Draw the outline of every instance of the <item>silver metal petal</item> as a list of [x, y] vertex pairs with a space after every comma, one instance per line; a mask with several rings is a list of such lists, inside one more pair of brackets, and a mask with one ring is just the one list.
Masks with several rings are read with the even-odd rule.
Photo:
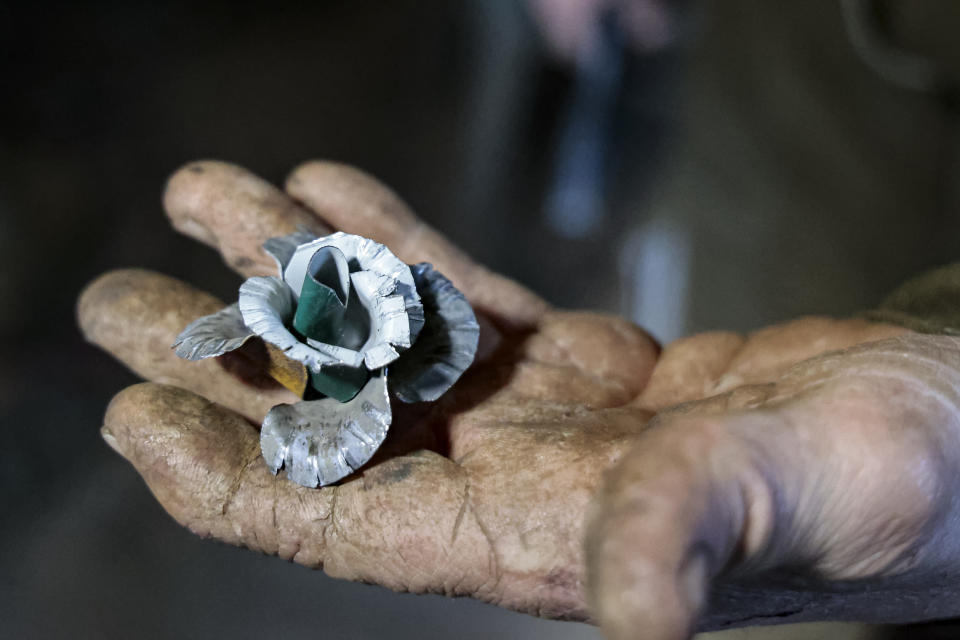
[[303, 486], [313, 487], [331, 484], [354, 472], [368, 462], [384, 440], [392, 420], [385, 369], [374, 373], [355, 398], [345, 403], [329, 398], [313, 401], [277, 405], [270, 410], [264, 420], [261, 432], [261, 451], [266, 464], [276, 473], [285, 466], [288, 479]]
[[304, 364], [312, 371], [317, 372], [325, 365], [340, 364], [355, 367], [360, 366], [364, 359], [360, 352], [332, 345], [311, 341], [309, 345], [299, 341], [285, 326], [293, 317], [295, 300], [292, 293], [285, 283], [277, 277], [267, 276], [259, 276], [248, 279], [241, 285], [238, 304], [244, 323], [258, 336], [284, 351], [288, 357]]
[[278, 275], [282, 276], [283, 272], [292, 257], [298, 246], [308, 243], [316, 239], [317, 235], [304, 229], [300, 229], [288, 235], [270, 238], [262, 245], [263, 250], [276, 261], [278, 268]]
[[421, 263], [411, 267], [426, 315], [426, 324], [413, 346], [390, 366], [392, 390], [397, 398], [406, 402], [434, 401], [453, 385], [474, 360], [478, 343], [479, 327], [471, 305], [454, 285], [428, 263]]
[[400, 357], [397, 348], [404, 349], [411, 347], [410, 325], [406, 311], [404, 297], [395, 293], [399, 282], [392, 277], [369, 271], [362, 271], [351, 274], [351, 279], [358, 297], [364, 308], [368, 311], [370, 320], [370, 336], [361, 348], [367, 368], [373, 370], [387, 365]]
[[237, 304], [234, 303], [215, 313], [199, 318], [188, 325], [178, 336], [173, 345], [177, 356], [190, 360], [198, 360], [218, 356], [241, 347], [246, 341], [255, 335], [245, 324]]
[[423, 310], [410, 267], [401, 261], [385, 246], [370, 239], [355, 235], [338, 232], [297, 247], [289, 262], [283, 272], [283, 278], [295, 295], [299, 297], [311, 258], [318, 249], [325, 246], [334, 246], [344, 253], [353, 271], [370, 271], [391, 277], [398, 281], [397, 293], [403, 297], [408, 317], [411, 342], [415, 341], [424, 323]]

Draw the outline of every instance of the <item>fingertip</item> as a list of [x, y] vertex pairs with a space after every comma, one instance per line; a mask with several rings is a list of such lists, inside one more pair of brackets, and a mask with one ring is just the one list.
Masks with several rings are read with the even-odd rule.
[[247, 430], [251, 438], [255, 438], [255, 432], [244, 419], [198, 395], [176, 386], [147, 382], [131, 385], [116, 394], [107, 407], [102, 434], [112, 437], [117, 448], [126, 457], [146, 462], [155, 457], [166, 457], [170, 452], [167, 444], [186, 451], [206, 449], [212, 440], [223, 439], [218, 445], [227, 444], [226, 434], [243, 439]]
[[86, 285], [81, 291], [76, 304], [75, 311], [77, 323], [84, 338], [89, 342], [97, 342], [94, 338], [100, 309], [103, 305], [104, 294], [112, 289], [110, 285], [112, 280], [116, 278], [117, 271], [112, 271], [100, 275]]
[[159, 303], [164, 300], [173, 301], [166, 305], [183, 312], [183, 317], [190, 319], [216, 310], [223, 305], [214, 297], [189, 287], [170, 277], [144, 269], [127, 268], [113, 270], [100, 275], [84, 287], [78, 298], [76, 309], [77, 322], [85, 339], [112, 352], [119, 346], [126, 343], [129, 334], [160, 326], [155, 320]]
[[364, 173], [350, 165], [330, 160], [315, 159], [304, 162], [296, 166], [288, 175], [285, 182], [285, 187], [288, 193], [292, 193], [306, 189], [312, 185], [323, 184], [329, 181], [341, 181], [345, 179], [349, 181], [356, 181], [359, 173], [360, 177]]
[[77, 306], [78, 323], [86, 340], [105, 350], [136, 373], [147, 379], [179, 385], [239, 412], [255, 421], [261, 420], [269, 408], [281, 402], [289, 402], [294, 396], [278, 385], [261, 384], [228, 358], [193, 362], [179, 358], [171, 347], [179, 333], [193, 320], [220, 310], [224, 305], [217, 298], [172, 277], [142, 269], [124, 269], [106, 273], [89, 284], [81, 294]]
[[144, 269], [129, 268], [110, 271], [97, 277], [82, 290], [77, 302], [77, 320], [84, 337], [89, 341], [115, 353], [117, 349], [122, 348], [134, 337], [139, 338], [141, 346], [146, 334], [155, 335], [168, 346], [176, 334], [189, 320], [216, 311], [224, 305], [213, 296], [200, 291], [168, 276]]
[[100, 430], [101, 436], [110, 448], [123, 457], [123, 452], [116, 437], [105, 423]]
[[131, 445], [136, 443], [138, 436], [142, 435], [143, 428], [142, 423], [145, 417], [143, 411], [148, 408], [153, 401], [158, 386], [151, 383], [139, 383], [126, 388], [117, 393], [108, 404], [100, 434], [111, 448], [129, 461], [135, 463]]
[[216, 236], [212, 230], [192, 213], [202, 208], [204, 201], [211, 189], [211, 185], [215, 185], [229, 177], [244, 173], [242, 168], [226, 162], [214, 160], [201, 160], [189, 162], [178, 169], [168, 178], [162, 197], [163, 206], [174, 227], [179, 231], [211, 246], [217, 246]]
[[288, 175], [285, 184], [288, 191], [297, 189], [310, 190], [333, 185], [347, 185], [371, 192], [386, 191], [393, 193], [387, 186], [368, 173], [352, 165], [336, 161], [323, 159], [313, 159], [304, 162], [295, 167]]
[[173, 226], [177, 231], [218, 249], [226, 262], [242, 275], [273, 275], [276, 271], [275, 261], [262, 250], [262, 244], [269, 238], [287, 234], [302, 228], [309, 229], [320, 235], [330, 232], [315, 217], [302, 208], [277, 187], [242, 167], [221, 161], [206, 160], [189, 163], [180, 168], [169, 178], [163, 197], [164, 208]]
[[610, 638], [633, 638], [640, 632], [655, 640], [685, 639], [691, 636], [704, 609], [710, 581], [737, 549], [744, 536], [745, 514], [754, 493], [742, 483], [750, 461], [738, 439], [730, 437], [729, 423], [715, 417], [681, 418], [663, 422], [645, 432], [630, 452], [609, 473], [587, 535], [588, 587], [598, 622]]
[[296, 198], [297, 193], [305, 195], [311, 194], [315, 190], [333, 184], [353, 183], [373, 180], [361, 171], [347, 164], [329, 160], [313, 159], [304, 162], [298, 165], [288, 174], [284, 184], [285, 190]]
[[168, 212], [179, 212], [190, 209], [209, 187], [210, 184], [242, 175], [248, 172], [238, 165], [223, 161], [209, 159], [188, 162], [174, 171], [167, 180], [163, 194], [163, 200]]
[[201, 527], [222, 515], [223, 500], [235, 485], [242, 469], [254, 458], [259, 457], [259, 445], [256, 431], [242, 417], [181, 388], [153, 383], [141, 383], [124, 389], [113, 398], [108, 407], [101, 433], [108, 445], [130, 462], [144, 479], [163, 506], [180, 522]]
[[[683, 560], [683, 554], [671, 553], [670, 544], [666, 544], [654, 554], [637, 552], [626, 537], [617, 531], [608, 531], [608, 537], [597, 545], [601, 547], [593, 553], [594, 565], [591, 570], [589, 595], [593, 613], [607, 637], [615, 639], [635, 638], [641, 635], [652, 640], [684, 640], [692, 635], [704, 602], [709, 576], [709, 567], [706, 557], [699, 553], [693, 553]], [[621, 528], [619, 523], [613, 529]]]

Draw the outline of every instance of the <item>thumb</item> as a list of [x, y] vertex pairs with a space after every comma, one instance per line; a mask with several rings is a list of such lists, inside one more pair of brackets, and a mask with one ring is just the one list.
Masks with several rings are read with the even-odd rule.
[[656, 425], [642, 435], [634, 449], [611, 471], [587, 534], [588, 593], [595, 616], [606, 634], [613, 639], [643, 637], [652, 640], [684, 640], [693, 634], [704, 606], [710, 580], [737, 556], [755, 556], [770, 535], [773, 509], [772, 495], [762, 475], [754, 469], [753, 459], [743, 440], [730, 437], [727, 423], [718, 418], [678, 418]]

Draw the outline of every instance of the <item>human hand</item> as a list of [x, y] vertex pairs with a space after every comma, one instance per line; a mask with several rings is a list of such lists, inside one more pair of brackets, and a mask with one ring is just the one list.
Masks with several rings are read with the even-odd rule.
[[[209, 161], [190, 165], [172, 177], [164, 202], [176, 228], [217, 248], [245, 277], [273, 272], [273, 262], [258, 249], [263, 240], [305, 226], [322, 233], [339, 230], [375, 238], [408, 262], [431, 261], [471, 299], [482, 321], [479, 361], [440, 402], [398, 414], [385, 445], [364, 471], [338, 485], [313, 491], [274, 477], [260, 460], [256, 424], [273, 404], [295, 400], [286, 391], [238, 376], [230, 361], [191, 363], [176, 359], [168, 345], [190, 320], [220, 308], [220, 302], [175, 280], [143, 271], [111, 272], [91, 284], [80, 299], [79, 316], [85, 335], [151, 381], [122, 391], [109, 407], [102, 434], [112, 446], [130, 460], [171, 515], [197, 533], [320, 567], [332, 576], [378, 583], [399, 590], [466, 595], [547, 617], [589, 619], [591, 610], [613, 637], [629, 637], [642, 628], [652, 639], [682, 637], [694, 627], [709, 583], [717, 587], [705, 623], [712, 627], [769, 621], [837, 617], [924, 617], [895, 583], [885, 594], [910, 610], [880, 609], [859, 591], [835, 594], [836, 580], [865, 579], [881, 585], [898, 573], [928, 585], [933, 550], [926, 534], [951, 523], [943, 504], [952, 477], [948, 454], [955, 407], [948, 376], [960, 371], [959, 348], [951, 339], [914, 335], [900, 328], [857, 320], [806, 319], [743, 337], [726, 333], [702, 334], [673, 343], [662, 353], [642, 331], [619, 319], [593, 314], [556, 312], [520, 286], [480, 268], [415, 218], [394, 194], [356, 170], [329, 163], [307, 163], [292, 174], [286, 188], [305, 208], [245, 171]], [[787, 567], [805, 582], [755, 581], [773, 569]], [[583, 550], [588, 511], [593, 513], [587, 554]]]
[[472, 301], [482, 327], [478, 361], [438, 403], [394, 406], [395, 417], [385, 444], [363, 472], [337, 486], [309, 490], [272, 475], [262, 460], [255, 427], [272, 405], [296, 399], [278, 386], [236, 377], [238, 360], [187, 362], [176, 357], [169, 347], [187, 322], [220, 308], [222, 303], [172, 278], [135, 269], [108, 273], [90, 285], [79, 301], [79, 319], [85, 335], [153, 383], [137, 385], [117, 395], [109, 408], [102, 433], [109, 443], [134, 464], [166, 510], [192, 531], [317, 567], [336, 577], [379, 583], [398, 590], [468, 595], [539, 615], [583, 619], [588, 615], [581, 587], [584, 515], [605, 470], [643, 426], [648, 412], [625, 405], [641, 391], [659, 350], [646, 334], [621, 319], [591, 314], [556, 312], [523, 287], [479, 267], [421, 222], [388, 189], [356, 170], [329, 163], [306, 164], [292, 174], [286, 189], [306, 207], [241, 168], [206, 161], [186, 166], [171, 178], [164, 202], [174, 227], [219, 249], [228, 263], [245, 276], [272, 274], [276, 267], [260, 247], [264, 240], [305, 226], [323, 235], [337, 229], [382, 241], [405, 262], [430, 261]]

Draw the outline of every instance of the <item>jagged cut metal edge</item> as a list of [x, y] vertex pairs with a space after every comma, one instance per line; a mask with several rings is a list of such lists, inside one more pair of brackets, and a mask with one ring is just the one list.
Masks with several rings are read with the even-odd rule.
[[307, 271], [310, 259], [315, 251], [325, 246], [333, 246], [341, 250], [348, 260], [356, 260], [361, 270], [370, 271], [394, 278], [397, 282], [397, 293], [403, 296], [408, 317], [411, 343], [415, 342], [424, 324], [424, 314], [422, 305], [410, 267], [394, 255], [386, 246], [368, 238], [342, 232], [337, 232], [330, 235], [318, 238], [297, 247], [283, 270], [282, 277], [289, 286], [295, 297], [299, 296]]
[[305, 229], [297, 229], [299, 230], [285, 236], [271, 237], [262, 244], [262, 250], [273, 258], [277, 265], [278, 269], [278, 274], [281, 278], [283, 273], [294, 254], [298, 246], [309, 243], [318, 238], [317, 234], [311, 232]]
[[409, 319], [403, 297], [396, 293], [398, 281], [390, 276], [370, 271], [361, 271], [350, 274], [351, 279], [359, 300], [369, 315], [371, 329], [368, 339], [361, 348], [367, 368], [373, 370], [380, 368], [396, 360], [400, 355], [399, 349], [408, 349], [411, 345]]
[[373, 374], [361, 391], [350, 401], [342, 403], [332, 398], [279, 405], [272, 408], [264, 419], [261, 431], [261, 451], [265, 462], [275, 474], [284, 467], [288, 479], [303, 486], [314, 487], [331, 484], [358, 470], [369, 461], [386, 437], [392, 418], [387, 386], [386, 370], [382, 369]]
[[190, 323], [178, 336], [172, 346], [177, 356], [193, 361], [219, 356], [239, 348], [256, 334], [245, 323], [236, 302], [214, 313], [200, 318]]
[[392, 391], [397, 398], [405, 402], [434, 401], [446, 392], [460, 377], [475, 359], [479, 335], [479, 326], [470, 303], [454, 285], [428, 263], [419, 263], [411, 268], [425, 311], [426, 322], [416, 342], [390, 367]]
[[363, 357], [360, 352], [345, 348], [312, 341], [310, 345], [302, 343], [284, 326], [292, 319], [294, 311], [294, 297], [288, 286], [279, 278], [271, 276], [257, 276], [246, 280], [240, 287], [238, 306], [244, 322], [249, 329], [264, 340], [284, 351], [288, 357], [302, 363], [314, 372], [319, 372], [323, 366], [338, 365], [357, 367], [363, 363]]

